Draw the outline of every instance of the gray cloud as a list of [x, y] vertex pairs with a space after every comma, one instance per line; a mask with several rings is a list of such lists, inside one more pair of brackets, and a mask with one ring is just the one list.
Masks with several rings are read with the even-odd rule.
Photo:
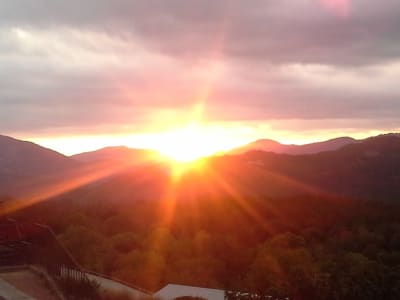
[[[238, 0], [210, 1], [178, 0], [114, 1], [98, 0], [76, 1], [46, 0], [36, 1], [22, 0], [0, 1], [0, 130], [7, 132], [69, 127], [69, 126], [91, 128], [100, 123], [108, 125], [149, 122], [152, 111], [158, 109], [173, 109], [182, 111], [196, 101], [204, 88], [210, 89], [207, 101], [207, 118], [213, 120], [334, 119], [376, 119], [376, 126], [383, 126], [400, 114], [399, 88], [396, 81], [400, 73], [400, 2], [395, 0], [373, 1], [359, 0], [349, 1], [349, 14], [344, 15], [329, 9], [321, 0], [276, 1], [258, 0], [247, 2]], [[222, 64], [221, 74], [209, 79], [213, 65]]]
[[207, 53], [218, 48], [231, 58], [284, 62], [326, 63], [343, 64], [367, 64], [397, 58], [400, 52], [400, 17], [400, 3], [395, 0], [373, 1], [357, 0], [349, 1], [351, 6], [349, 16], [345, 17], [337, 17], [322, 5], [323, 0], [307, 0], [289, 1], [257, 0], [247, 3], [238, 0], [222, 1], [169, 0], [129, 1], [124, 0], [112, 1], [101, 0], [75, 1], [50, 0], [35, 1], [17, 0], [1, 3], [0, 21], [4, 25], [18, 25], [23, 24], [43, 27], [56, 26], [85, 27], [117, 34], [138, 36], [150, 46], [173, 55], [186, 55], [190, 57]]

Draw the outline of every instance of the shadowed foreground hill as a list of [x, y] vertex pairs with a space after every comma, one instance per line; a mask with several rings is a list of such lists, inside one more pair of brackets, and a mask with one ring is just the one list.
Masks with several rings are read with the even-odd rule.
[[288, 297], [302, 300], [371, 299], [398, 299], [400, 293], [396, 288], [400, 279], [398, 271], [400, 267], [399, 220], [400, 208], [399, 204], [385, 204], [372, 201], [364, 202], [321, 196], [310, 196], [279, 198], [260, 197], [256, 198], [225, 193], [216, 198], [206, 197], [173, 197], [174, 189], [167, 191], [168, 197], [139, 199], [140, 191], [133, 192], [123, 201], [113, 196], [121, 192], [116, 188], [101, 195], [93, 192], [95, 188], [82, 190], [38, 204], [12, 217], [19, 219], [27, 219], [48, 223], [55, 229], [63, 243], [85, 267], [154, 291], [169, 283], [174, 283], [262, 293], [281, 299]]

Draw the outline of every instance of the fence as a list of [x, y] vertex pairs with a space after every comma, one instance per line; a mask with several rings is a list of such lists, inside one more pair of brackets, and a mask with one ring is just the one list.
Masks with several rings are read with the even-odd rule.
[[0, 266], [38, 265], [45, 269], [50, 276], [57, 284], [60, 289], [65, 295], [71, 299], [99, 299], [97, 287], [88, 277], [83, 269], [63, 246], [58, 240], [55, 234], [49, 227], [39, 224], [26, 222], [22, 223], [16, 221], [12, 219], [4, 219], [0, 221]]

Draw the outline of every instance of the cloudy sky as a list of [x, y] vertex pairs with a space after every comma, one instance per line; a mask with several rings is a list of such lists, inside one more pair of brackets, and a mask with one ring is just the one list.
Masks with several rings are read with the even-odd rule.
[[272, 138], [285, 142], [304, 142], [342, 135], [360, 136], [400, 130], [400, 0], [219, 0], [88, 0], [82, 1], [68, 0], [0, 0], [0, 133], [36, 141], [62, 151], [68, 141], [76, 144], [63, 151], [68, 154], [104, 144], [120, 144], [129, 137], [132, 146], [139, 146], [149, 135], [186, 125], [194, 116], [214, 131], [223, 128], [226, 133], [243, 141], [261, 137]]

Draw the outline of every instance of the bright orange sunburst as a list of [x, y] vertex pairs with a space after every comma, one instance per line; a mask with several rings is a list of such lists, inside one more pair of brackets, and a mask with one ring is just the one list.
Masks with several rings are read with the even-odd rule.
[[223, 132], [210, 128], [204, 127], [197, 123], [193, 123], [185, 127], [179, 128], [172, 131], [163, 133], [158, 136], [158, 140], [154, 148], [158, 150], [163, 155], [177, 162], [184, 163], [190, 162], [209, 156], [226, 151], [238, 145], [226, 138]]

